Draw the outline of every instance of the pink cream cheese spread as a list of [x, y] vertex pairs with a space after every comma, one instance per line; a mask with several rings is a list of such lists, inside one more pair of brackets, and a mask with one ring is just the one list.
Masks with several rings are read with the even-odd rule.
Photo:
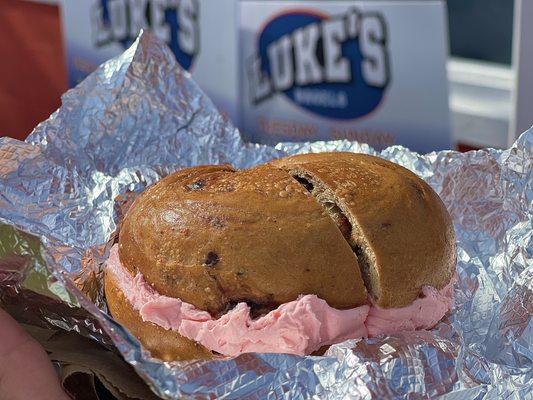
[[145, 280], [139, 272], [134, 278], [120, 261], [116, 244], [111, 250], [106, 266], [107, 272], [113, 274], [119, 287], [127, 299], [140, 314], [143, 321], [153, 323], [165, 329], [171, 329], [213, 351], [229, 356], [235, 356], [247, 352], [282, 353], [301, 355], [310, 354], [323, 346], [341, 342], [348, 339], [364, 338], [406, 330], [427, 329], [435, 325], [453, 305], [453, 281], [440, 291], [428, 286], [423, 287], [422, 292], [423, 296], [417, 299], [410, 305], [402, 308], [384, 309], [376, 305], [370, 299], [370, 305], [363, 305], [352, 309], [340, 310], [330, 307], [327, 302], [314, 295], [302, 295], [298, 299], [281, 305], [264, 316], [254, 320], [250, 316], [250, 307], [245, 303], [240, 303], [218, 319], [214, 319], [208, 312], [199, 310], [189, 303], [157, 293]]

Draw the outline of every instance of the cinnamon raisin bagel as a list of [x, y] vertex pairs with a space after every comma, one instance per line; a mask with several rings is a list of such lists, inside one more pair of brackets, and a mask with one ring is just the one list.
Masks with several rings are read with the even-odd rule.
[[[126, 271], [158, 295], [194, 306], [205, 318], [205, 311], [215, 318], [221, 318], [238, 303], [246, 303], [254, 319], [304, 295], [314, 295], [336, 310], [346, 310], [365, 305], [370, 297], [378, 306], [386, 308], [404, 307], [416, 300], [425, 284], [439, 290], [450, 282], [455, 266], [455, 240], [451, 220], [441, 200], [425, 182], [406, 169], [377, 157], [348, 153], [323, 153], [288, 157], [246, 170], [235, 170], [229, 165], [188, 168], [170, 175], [143, 192], [130, 207], [121, 225], [118, 246], [118, 256]], [[131, 331], [153, 354], [166, 360], [210, 357], [213, 353], [203, 346], [170, 329], [163, 320], [160, 325], [145, 321], [124, 294], [117, 275], [105, 272], [106, 296], [110, 310], [115, 319]]]

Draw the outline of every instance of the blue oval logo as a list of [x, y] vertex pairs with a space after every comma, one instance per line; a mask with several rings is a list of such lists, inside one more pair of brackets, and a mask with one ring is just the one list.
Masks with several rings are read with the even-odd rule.
[[385, 21], [378, 13], [364, 14], [352, 9], [345, 14], [335, 17], [307, 11], [293, 11], [277, 16], [265, 25], [258, 38], [258, 53], [256, 63], [250, 67], [252, 100], [256, 104], [276, 93], [281, 93], [299, 106], [315, 114], [329, 118], [346, 120], [359, 118], [368, 114], [378, 107], [383, 98], [390, 79]]
[[124, 48], [128, 48], [136, 38], [141, 29], [149, 28], [157, 36], [164, 40], [172, 50], [179, 64], [186, 70], [190, 69], [199, 50], [198, 5], [198, 0], [183, 0], [179, 2], [171, 1], [164, 2], [158, 1], [130, 2], [122, 1], [109, 2], [109, 0], [100, 0], [91, 11], [91, 20], [93, 24], [93, 40], [96, 46], [100, 47], [112, 42], [120, 43]]

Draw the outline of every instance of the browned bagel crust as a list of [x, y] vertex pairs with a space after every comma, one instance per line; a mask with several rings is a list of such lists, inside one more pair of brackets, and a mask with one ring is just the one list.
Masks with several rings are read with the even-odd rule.
[[131, 272], [140, 271], [148, 282], [161, 294], [181, 299], [217, 316], [237, 302], [246, 301], [254, 308], [271, 309], [283, 303], [294, 300], [301, 294], [315, 294], [337, 308], [351, 308], [366, 302], [366, 293], [355, 255], [330, 217], [305, 189], [287, 173], [268, 164], [247, 170], [234, 171], [228, 167], [197, 167], [181, 171], [162, 180], [141, 194], [126, 214], [119, 236], [119, 258]]

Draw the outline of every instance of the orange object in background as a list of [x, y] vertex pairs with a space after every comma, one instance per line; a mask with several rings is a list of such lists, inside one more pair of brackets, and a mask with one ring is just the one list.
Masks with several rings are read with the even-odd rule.
[[59, 107], [61, 94], [67, 90], [67, 76], [61, 29], [60, 11], [57, 5], [43, 4], [20, 0], [0, 0], [0, 136], [8, 136], [23, 140], [40, 121], [44, 120]]

